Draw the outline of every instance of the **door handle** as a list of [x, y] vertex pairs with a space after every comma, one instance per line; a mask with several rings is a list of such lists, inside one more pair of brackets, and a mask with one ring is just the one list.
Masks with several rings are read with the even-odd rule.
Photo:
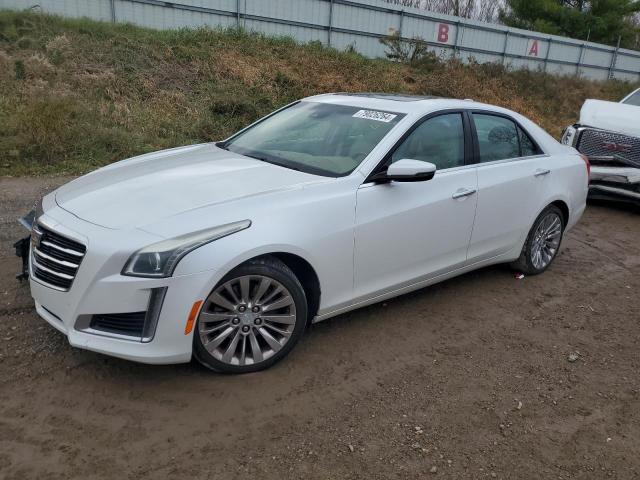
[[548, 169], [539, 169], [535, 171], [534, 176], [537, 177], [543, 176], [548, 174], [552, 171]]
[[461, 189], [453, 193], [452, 197], [453, 199], [457, 199], [469, 196], [475, 194], [477, 190], [475, 189]]

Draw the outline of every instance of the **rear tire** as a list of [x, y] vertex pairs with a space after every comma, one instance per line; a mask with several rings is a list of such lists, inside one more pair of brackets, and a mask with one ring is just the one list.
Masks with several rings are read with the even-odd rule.
[[563, 236], [565, 225], [564, 217], [560, 209], [554, 205], [550, 205], [544, 209], [536, 219], [527, 237], [520, 256], [515, 262], [511, 263], [511, 268], [528, 275], [536, 275], [545, 271], [557, 256]]
[[296, 276], [284, 263], [273, 257], [265, 256], [250, 261], [234, 269], [218, 283], [204, 302], [196, 324], [193, 347], [194, 357], [206, 367], [220, 373], [245, 373], [257, 371], [270, 367], [288, 354], [304, 333], [307, 322], [307, 302], [304, 290]]

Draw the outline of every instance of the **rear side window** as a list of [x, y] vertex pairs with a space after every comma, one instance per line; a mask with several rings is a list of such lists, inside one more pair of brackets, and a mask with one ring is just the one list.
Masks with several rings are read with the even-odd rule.
[[513, 121], [507, 118], [495, 115], [473, 113], [473, 117], [478, 139], [480, 159], [482, 163], [514, 158], [530, 156], [535, 155], [540, 153], [538, 149], [529, 136]]
[[518, 125], [518, 131], [519, 135], [521, 152], [520, 156], [523, 157], [536, 155], [540, 153], [540, 152], [536, 146], [527, 134]]
[[491, 115], [477, 114], [473, 114], [478, 139], [480, 154], [480, 163], [489, 162], [512, 158], [519, 157], [519, 142], [517, 128], [515, 123], [502, 117]]

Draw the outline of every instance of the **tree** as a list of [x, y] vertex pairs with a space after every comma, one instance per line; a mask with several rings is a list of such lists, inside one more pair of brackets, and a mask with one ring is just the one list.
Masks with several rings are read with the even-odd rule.
[[640, 31], [638, 24], [638, 14], [640, 10], [640, 0], [506, 0], [506, 6], [500, 9], [500, 19], [505, 25], [530, 30], [581, 39], [588, 39], [592, 41], [616, 46], [619, 35], [621, 38], [621, 47], [636, 48]]
[[397, 31], [390, 35], [379, 40], [387, 49], [385, 53], [388, 59], [405, 63], [416, 67], [418, 66], [432, 68], [440, 62], [440, 60], [435, 53], [429, 50], [428, 45], [422, 38], [416, 37], [412, 39], [402, 39]]
[[503, 4], [503, 0], [409, 0], [386, 0], [390, 3], [402, 6], [418, 8], [432, 12], [446, 14], [488, 22], [497, 22], [500, 8]]

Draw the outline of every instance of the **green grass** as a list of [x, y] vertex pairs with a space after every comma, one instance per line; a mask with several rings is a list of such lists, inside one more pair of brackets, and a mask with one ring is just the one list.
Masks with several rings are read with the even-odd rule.
[[66, 19], [34, 13], [0, 11], [0, 175], [78, 174], [133, 155], [169, 147], [221, 139], [255, 119], [302, 96], [333, 91], [363, 91], [400, 92], [474, 99], [502, 105], [527, 115], [558, 137], [561, 128], [575, 120], [584, 98], [619, 99], [635, 86], [620, 81], [594, 82], [572, 77], [560, 78], [533, 71], [510, 72], [497, 65], [465, 65], [450, 61], [414, 67], [381, 59], [371, 60], [352, 52], [342, 52], [314, 43], [303, 45], [286, 38], [272, 38], [236, 30], [207, 29], [158, 31], [125, 25]]

